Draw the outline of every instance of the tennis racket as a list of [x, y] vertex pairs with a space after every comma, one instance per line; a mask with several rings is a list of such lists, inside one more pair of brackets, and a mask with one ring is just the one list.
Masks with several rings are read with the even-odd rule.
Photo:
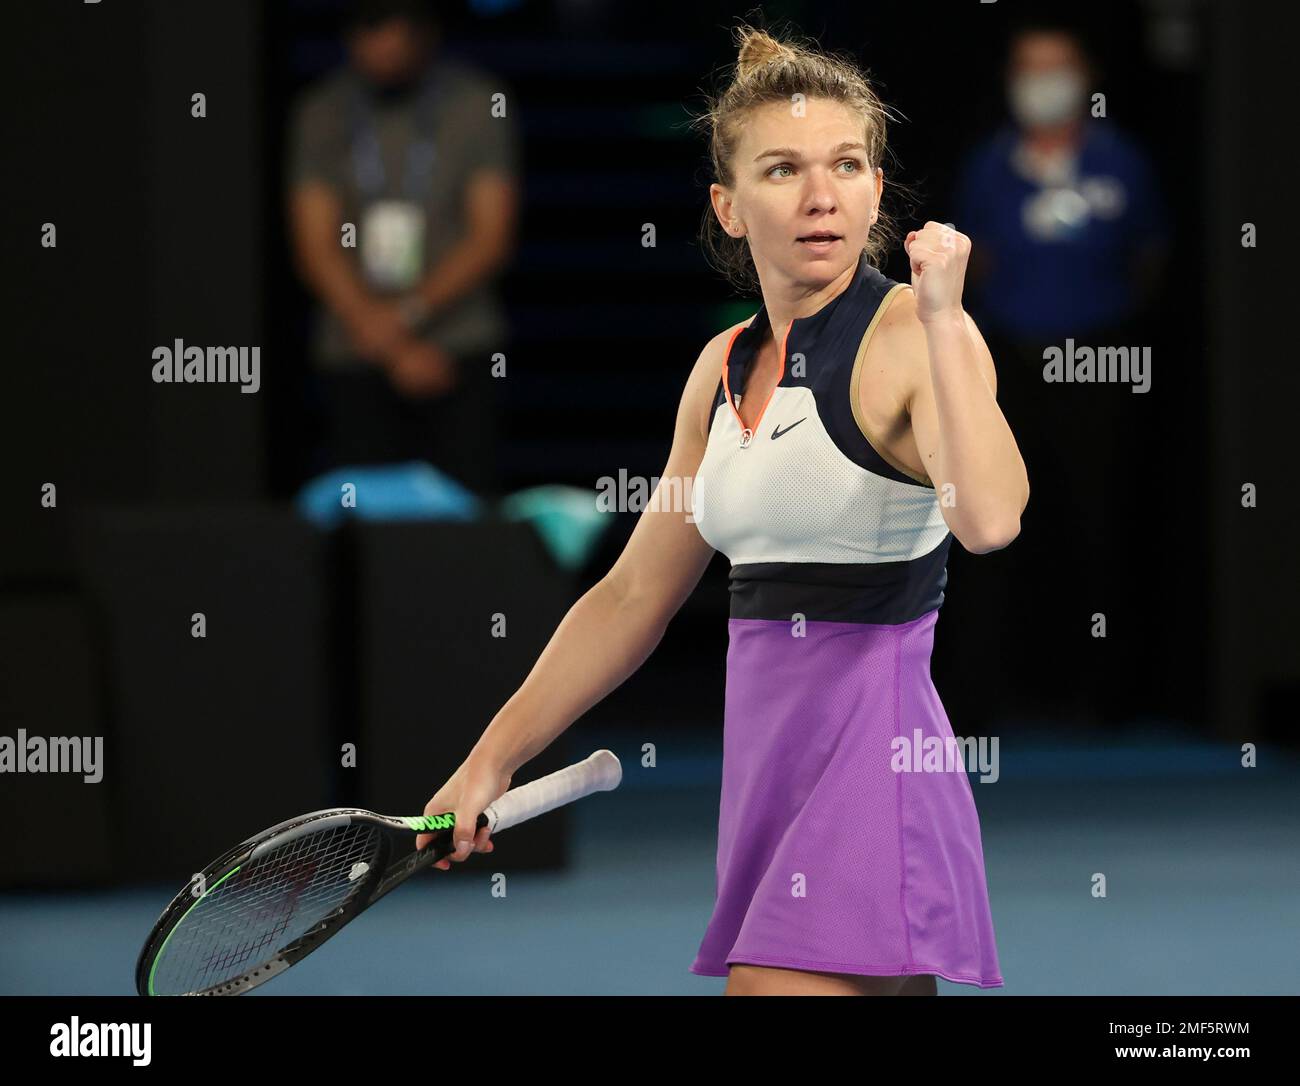
[[[319, 810], [275, 825], [224, 853], [176, 895], [156, 923], [141, 952], [136, 969], [136, 987], [140, 995], [235, 995], [247, 992], [296, 964], [403, 881], [450, 854], [454, 813], [396, 818], [358, 809]], [[621, 780], [621, 765], [612, 751], [600, 750], [578, 763], [506, 792], [478, 816], [477, 824], [492, 834], [591, 794], [616, 788]], [[432, 832], [435, 836], [423, 850], [413, 851], [414, 835]]]

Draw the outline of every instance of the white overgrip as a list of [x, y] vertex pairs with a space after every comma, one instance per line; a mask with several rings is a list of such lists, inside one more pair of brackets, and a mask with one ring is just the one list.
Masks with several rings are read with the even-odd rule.
[[490, 835], [596, 792], [612, 790], [621, 783], [621, 766], [616, 756], [609, 750], [598, 750], [582, 761], [508, 791], [485, 809]]

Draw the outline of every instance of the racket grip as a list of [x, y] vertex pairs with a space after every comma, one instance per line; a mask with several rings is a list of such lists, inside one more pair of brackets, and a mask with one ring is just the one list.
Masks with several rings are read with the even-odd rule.
[[612, 790], [621, 783], [621, 766], [616, 756], [609, 750], [598, 750], [582, 761], [508, 791], [488, 806], [484, 812], [488, 819], [489, 833], [493, 834], [596, 792]]

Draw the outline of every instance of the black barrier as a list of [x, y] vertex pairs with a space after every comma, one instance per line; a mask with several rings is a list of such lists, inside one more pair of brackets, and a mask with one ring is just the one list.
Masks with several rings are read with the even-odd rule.
[[0, 745], [0, 762], [5, 769], [0, 795], [0, 817], [6, 829], [0, 835], [0, 887], [45, 887], [98, 883], [113, 876], [108, 825], [115, 765], [106, 737], [100, 645], [86, 598], [74, 591], [53, 585], [0, 595]]
[[[473, 523], [354, 523], [343, 541], [355, 563], [356, 728], [351, 738], [359, 750], [355, 803], [368, 809], [414, 815], [461, 763], [492, 718], [523, 681], [572, 601], [571, 579], [555, 565], [528, 524], [487, 522]], [[563, 810], [511, 830], [511, 864], [518, 869], [553, 866], [562, 862], [568, 814]], [[561, 768], [570, 761], [563, 738], [521, 769], [516, 784]], [[480, 862], [486, 854], [475, 854], [466, 863]]]
[[170, 510], [103, 509], [79, 518], [75, 536], [82, 578], [103, 625], [110, 686], [107, 755], [111, 771], [115, 876], [120, 880], [185, 877], [237, 840], [296, 813], [328, 806], [330, 751], [325, 742], [328, 693], [323, 621], [322, 538], [291, 512], [267, 505]]

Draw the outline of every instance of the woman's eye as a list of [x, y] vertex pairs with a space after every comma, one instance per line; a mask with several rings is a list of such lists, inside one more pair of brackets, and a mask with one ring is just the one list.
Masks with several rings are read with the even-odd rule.
[[[849, 165], [854, 168], [848, 172], [860, 172], [860, 163], [856, 160], [849, 159], [839, 162], [839, 166]], [[768, 170], [768, 176], [774, 176], [778, 170], [785, 170], [789, 171], [794, 168], [788, 164], [779, 164]]]

